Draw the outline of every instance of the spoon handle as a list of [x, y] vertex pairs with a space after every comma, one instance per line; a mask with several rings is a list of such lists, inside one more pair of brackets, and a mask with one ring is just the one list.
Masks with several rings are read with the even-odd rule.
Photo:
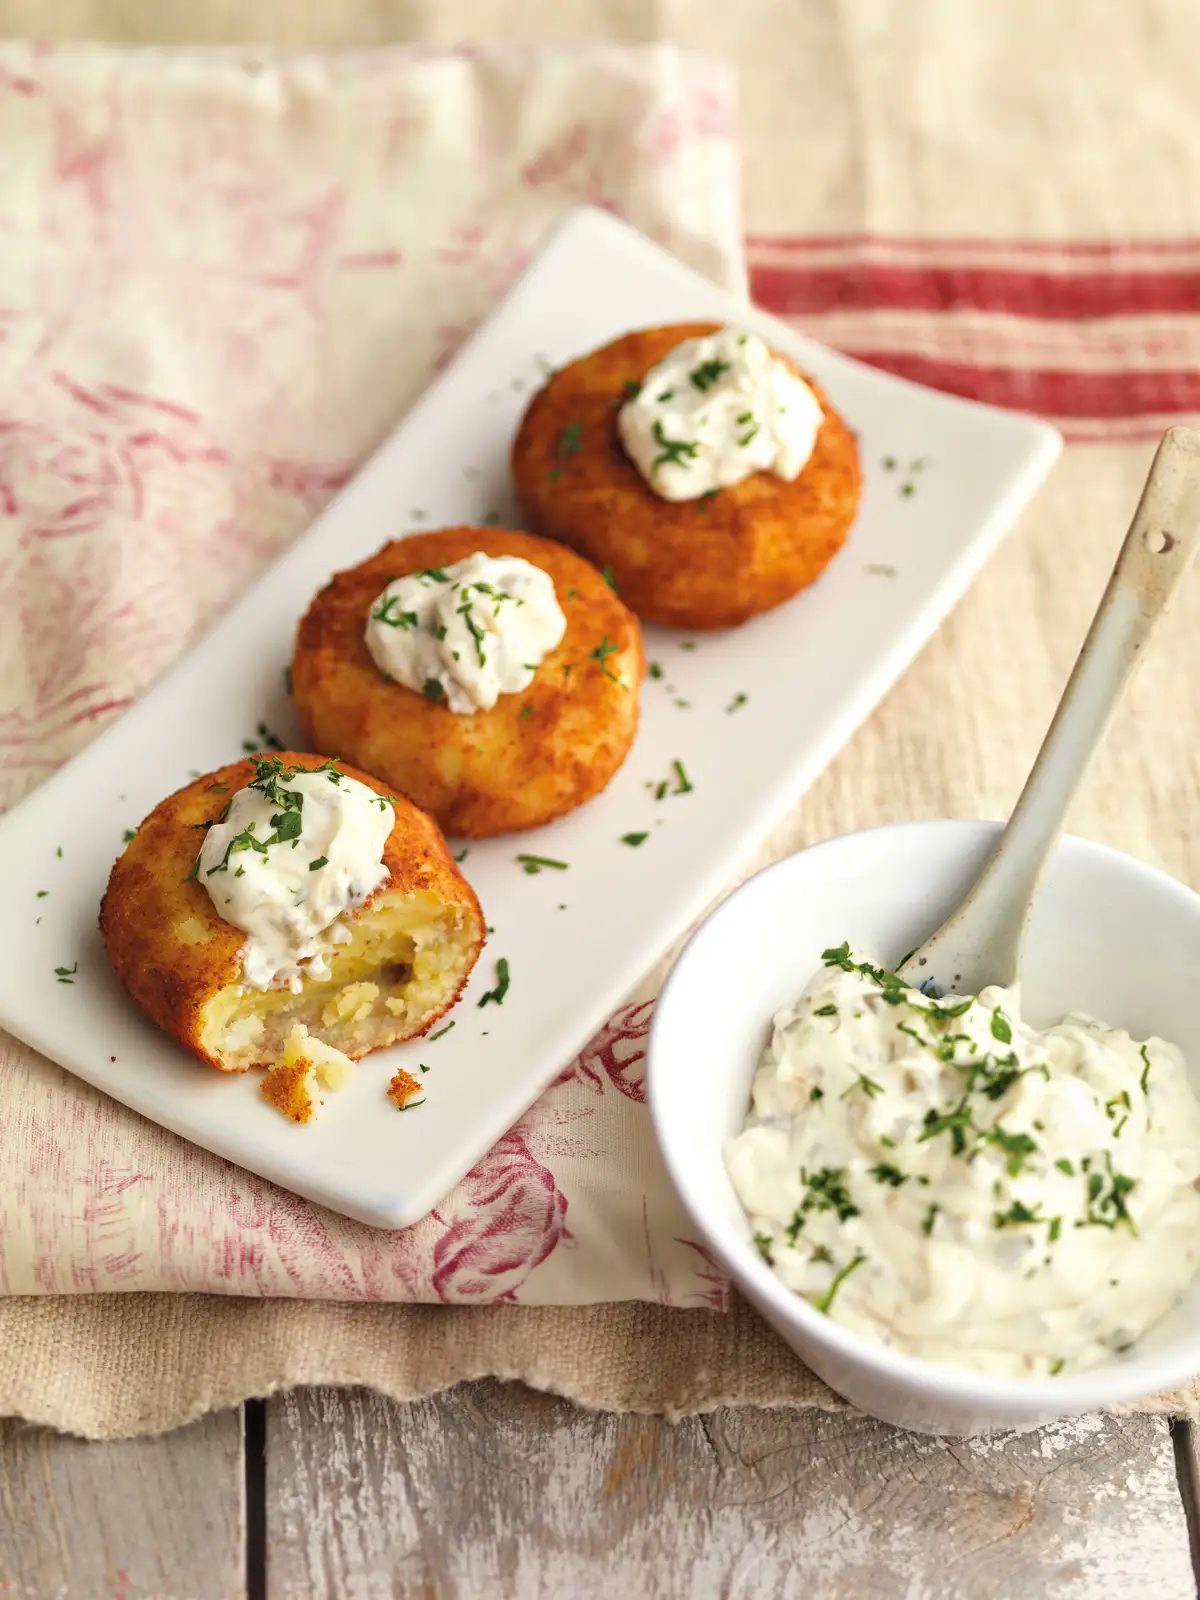
[[973, 891], [936, 934], [904, 966], [905, 975], [918, 980], [918, 967], [937, 974], [942, 985], [973, 993], [986, 982], [1009, 986], [1018, 978], [1021, 948], [1034, 893], [1075, 794], [1154, 633], [1200, 545], [1200, 433], [1173, 426], [1159, 444], [1143, 493], [1106, 589], [1053, 720], [1009, 822]]

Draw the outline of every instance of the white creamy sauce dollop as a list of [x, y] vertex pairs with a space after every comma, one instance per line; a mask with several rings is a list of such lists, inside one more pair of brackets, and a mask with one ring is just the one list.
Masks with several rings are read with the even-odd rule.
[[812, 454], [823, 415], [813, 391], [757, 336], [726, 327], [712, 335], [683, 341], [646, 374], [638, 391], [621, 406], [617, 420], [623, 446], [652, 490], [665, 500], [691, 500], [736, 483], [763, 469], [789, 482], [796, 479]]
[[520, 557], [475, 554], [458, 562], [394, 579], [370, 606], [364, 635], [367, 649], [382, 674], [461, 715], [492, 708], [501, 694], [519, 692], [527, 688], [543, 658], [559, 644], [567, 628], [550, 575]]
[[784, 1283], [846, 1327], [911, 1355], [1000, 1376], [1039, 1376], [1094, 1365], [1127, 1348], [1176, 1302], [1196, 1272], [1200, 1247], [1200, 1108], [1177, 1048], [1156, 1038], [1141, 1042], [1077, 1013], [1042, 1031], [1021, 1021], [1016, 991], [987, 988], [976, 998], [931, 998], [852, 956], [845, 946], [832, 951], [797, 1003], [779, 1013], [756, 1077], [747, 1125], [726, 1147], [726, 1165], [761, 1252]]
[[257, 990], [286, 986], [298, 994], [305, 977], [328, 978], [328, 952], [351, 936], [340, 918], [361, 906], [388, 877], [382, 854], [396, 817], [391, 802], [330, 766], [312, 770], [290, 767], [276, 758], [260, 761], [258, 778], [232, 796], [225, 816], [208, 830], [194, 871], [222, 918], [248, 934], [242, 957], [245, 981]]

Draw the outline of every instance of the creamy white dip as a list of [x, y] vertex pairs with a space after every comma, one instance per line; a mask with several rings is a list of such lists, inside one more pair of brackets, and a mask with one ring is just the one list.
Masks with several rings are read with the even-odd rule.
[[644, 376], [639, 391], [620, 406], [617, 421], [622, 444], [653, 492], [672, 502], [693, 499], [739, 482], [758, 471], [770, 471], [783, 480], [795, 480], [812, 454], [823, 415], [813, 391], [755, 335], [725, 327], [713, 335], [683, 341]]
[[1200, 1109], [1177, 1048], [1154, 1037], [1145, 1043], [1076, 1013], [1042, 1031], [1021, 1022], [1016, 991], [988, 988], [977, 997], [931, 998], [841, 949], [831, 952], [796, 1004], [780, 1012], [756, 1076], [747, 1126], [725, 1148], [728, 1169], [761, 1253], [784, 1283], [846, 1327], [909, 1354], [994, 1375], [1039, 1376], [1091, 1366], [1128, 1347], [1172, 1306], [1195, 1275], [1200, 1247]]
[[492, 708], [501, 694], [519, 692], [527, 688], [543, 658], [560, 643], [567, 626], [549, 574], [519, 557], [475, 554], [454, 564], [394, 579], [371, 604], [365, 627], [365, 645], [381, 673], [461, 715]]
[[328, 978], [328, 952], [351, 936], [339, 919], [362, 904], [389, 876], [381, 858], [396, 817], [391, 803], [361, 783], [338, 772], [331, 764], [316, 770], [287, 767], [277, 757], [259, 761], [257, 778], [233, 795], [223, 818], [208, 830], [194, 871], [222, 918], [248, 934], [242, 953], [245, 982], [258, 990], [286, 986], [298, 994], [306, 977]]

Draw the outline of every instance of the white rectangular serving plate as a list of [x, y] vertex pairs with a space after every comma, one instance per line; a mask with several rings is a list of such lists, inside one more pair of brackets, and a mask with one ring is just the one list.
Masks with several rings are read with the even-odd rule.
[[[1055, 461], [1061, 440], [1050, 426], [923, 389], [829, 352], [705, 280], [622, 223], [589, 208], [572, 213], [499, 307], [350, 485], [200, 644], [103, 735], [0, 822], [0, 873], [8, 909], [0, 978], [0, 1023], [22, 1040], [148, 1118], [298, 1194], [369, 1224], [395, 1229], [420, 1219], [527, 1107], [726, 882], [772, 822], [812, 782], [938, 627]], [[115, 984], [96, 928], [99, 902], [124, 832], [190, 776], [236, 759], [261, 721], [289, 745], [297, 737], [283, 682], [297, 621], [319, 586], [407, 529], [495, 519], [515, 525], [507, 453], [523, 407], [547, 371], [632, 328], [692, 318], [737, 323], [757, 332], [813, 373], [859, 436], [866, 488], [849, 542], [813, 589], [734, 632], [694, 638], [650, 627], [646, 653], [664, 672], [643, 684], [640, 734], [621, 772], [600, 798], [541, 831], [471, 844], [464, 864], [494, 932], [446, 1035], [368, 1056], [311, 1125], [293, 1126], [260, 1099], [258, 1072], [231, 1078], [202, 1066], [144, 1019]], [[392, 1072], [425, 1063], [425, 1104], [401, 1116], [383, 1094]], [[568, 870], [528, 875], [516, 861], [519, 850], [564, 860]], [[512, 982], [503, 1005], [479, 1005], [505, 956]], [[654, 799], [679, 760], [694, 788]], [[649, 833], [639, 849], [621, 843], [624, 833]], [[54, 972], [79, 964], [72, 983]]]

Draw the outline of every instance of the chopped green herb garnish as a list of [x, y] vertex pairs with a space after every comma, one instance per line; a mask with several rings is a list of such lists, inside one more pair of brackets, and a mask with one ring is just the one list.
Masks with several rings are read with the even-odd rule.
[[884, 469], [888, 471], [894, 471], [897, 465], [895, 457], [891, 456], [884, 456], [882, 463]]
[[462, 850], [454, 854], [453, 858], [456, 863], [460, 864], [467, 859], [469, 852], [469, 847], [464, 847]]
[[648, 832], [632, 832], [621, 836], [621, 842], [632, 847], [637, 847], [644, 843], [649, 836]]
[[668, 794], [669, 784], [665, 779], [655, 786], [655, 800], [661, 800]]
[[881, 1163], [869, 1169], [870, 1174], [878, 1182], [898, 1188], [908, 1181], [908, 1175], [903, 1173], [893, 1165], [885, 1163]]
[[672, 768], [676, 778], [676, 787], [673, 793], [678, 794], [693, 792], [694, 786], [689, 779], [680, 761], [677, 759], [672, 762]]
[[405, 630], [417, 627], [419, 619], [417, 612], [402, 610], [399, 596], [385, 594], [378, 609], [371, 613], [371, 620], [376, 620], [388, 626]]
[[653, 461], [651, 471], [656, 472], [663, 464], [685, 465], [698, 454], [699, 444], [693, 441], [678, 441], [667, 439], [660, 419], [654, 423], [653, 436], [661, 452]]
[[993, 1212], [993, 1226], [998, 1229], [1010, 1226], [1039, 1224], [1049, 1220], [1040, 1216], [1040, 1203], [1031, 1208], [1019, 1200], [1014, 1200], [1007, 1212]]
[[711, 489], [697, 497], [696, 504], [699, 509], [706, 509], [711, 502], [716, 498], [719, 490]]
[[124, 829], [123, 838], [125, 843], [131, 842], [136, 836], [136, 830], [128, 829]]
[[885, 564], [874, 563], [867, 565], [865, 569], [868, 574], [889, 577], [895, 577], [897, 573], [896, 567], [891, 565]]
[[866, 1260], [866, 1256], [860, 1252], [854, 1256], [852, 1260], [836, 1274], [826, 1294], [819, 1299], [812, 1302], [814, 1309], [823, 1314], [828, 1315], [835, 1296], [844, 1281]]
[[63, 855], [63, 850], [60, 844], [56, 850], [56, 856], [61, 859]]
[[738, 692], [734, 696], [729, 704], [725, 708], [726, 712], [730, 713], [735, 711], [748, 702], [748, 695], [744, 692]]
[[430, 677], [425, 680], [422, 691], [425, 698], [435, 705], [444, 703], [446, 697], [445, 689], [441, 681], [436, 678]]
[[755, 1232], [753, 1236], [753, 1241], [762, 1259], [769, 1265], [773, 1265], [773, 1258], [771, 1252], [772, 1240], [769, 1235]]
[[1010, 1023], [998, 1005], [993, 1011], [990, 1027], [992, 1035], [1002, 1043], [1009, 1044], [1012, 1040], [1012, 1031]]
[[1054, 1166], [1068, 1176], [1074, 1176], [1075, 1169], [1072, 1162], [1066, 1158], [1059, 1158], [1054, 1162]]
[[1140, 1053], [1143, 1064], [1143, 1070], [1140, 1079], [1140, 1087], [1144, 1095], [1148, 1092], [1148, 1081], [1151, 1064], [1147, 1050], [1147, 1044], [1143, 1043], [1140, 1047]]
[[601, 570], [601, 575], [607, 585], [616, 593], [617, 591], [616, 585], [614, 580], [613, 569], [611, 565], [606, 564]]
[[1060, 1357], [1052, 1364], [1049, 1370], [1049, 1375], [1056, 1375], [1061, 1372], [1065, 1364], [1065, 1358]]
[[606, 666], [607, 658], [618, 651], [619, 647], [609, 642], [605, 634], [599, 646], [589, 653], [588, 659], [597, 661], [604, 676], [624, 688], [622, 680]]
[[1126, 1204], [1127, 1197], [1136, 1185], [1136, 1181], [1123, 1174], [1113, 1172], [1110, 1152], [1104, 1152], [1106, 1173], [1090, 1172], [1087, 1177], [1087, 1205], [1086, 1224], [1103, 1226], [1113, 1230], [1122, 1223], [1136, 1236], [1137, 1230]]
[[36, 892], [36, 898], [41, 898], [48, 897], [50, 891], [40, 890]]
[[856, 1089], [861, 1089], [868, 1099], [873, 1099], [876, 1094], [882, 1092], [882, 1085], [864, 1074], [859, 1074], [856, 1079], [842, 1094], [839, 1098], [845, 1098]]
[[815, 1010], [814, 1015], [822, 1017], [838, 1015], [838, 1006], [832, 1002]]
[[656, 661], [651, 661], [648, 666], [648, 674], [650, 678], [657, 681], [662, 679], [664, 675], [663, 669], [660, 663]]
[[682, 651], [689, 652], [693, 652], [697, 650], [698, 646], [696, 642], [691, 640], [686, 640], [681, 642], [679, 647]]
[[961, 1154], [966, 1146], [967, 1133], [974, 1130], [973, 1117], [965, 1094], [958, 1106], [945, 1113], [939, 1113], [931, 1108], [925, 1115], [923, 1121], [924, 1131], [919, 1135], [918, 1142], [924, 1142], [946, 1132], [950, 1137], [953, 1154]]
[[932, 1235], [935, 1219], [941, 1208], [935, 1204], [931, 1204], [922, 1223], [922, 1232], [927, 1238]]
[[751, 412], [740, 414], [738, 419], [739, 425], [748, 425], [746, 434], [738, 440], [739, 447], [745, 447], [749, 445], [760, 431], [760, 425]]
[[669, 388], [661, 393], [656, 398], [657, 403], [665, 403], [671, 400], [674, 396], [674, 390]]
[[1035, 1141], [1025, 1133], [1010, 1133], [997, 1124], [980, 1133], [979, 1140], [980, 1145], [995, 1145], [1005, 1153], [1007, 1170], [1010, 1176], [1017, 1176], [1030, 1155], [1036, 1152], [1038, 1147]]
[[630, 379], [625, 379], [623, 383], [624, 399], [629, 400], [635, 398], [640, 394], [642, 386], [640, 382]]
[[833, 1255], [825, 1245], [819, 1245], [811, 1252], [810, 1261], [813, 1263], [823, 1263], [832, 1265], [833, 1261]]
[[76, 961], [71, 967], [59, 966], [54, 969], [57, 981], [61, 983], [69, 983], [73, 982], [74, 976], [78, 970], [78, 962]]
[[481, 998], [478, 1003], [480, 1009], [489, 1003], [502, 1004], [510, 986], [510, 978], [509, 965], [506, 958], [500, 957], [497, 962], [497, 975], [498, 981], [495, 989], [487, 991]]
[[451, 581], [448, 572], [444, 569], [437, 566], [419, 570], [412, 575], [426, 583], [438, 582], [447, 584]]
[[844, 1222], [860, 1214], [859, 1208], [855, 1206], [843, 1181], [845, 1169], [824, 1167], [810, 1177], [802, 1167], [800, 1176], [808, 1191], [800, 1209], [804, 1213], [815, 1211], [835, 1211], [839, 1221]]
[[578, 422], [573, 422], [565, 426], [560, 435], [557, 446], [557, 454], [560, 460], [564, 460], [581, 453], [581, 438], [582, 424]]
[[521, 864], [527, 874], [536, 875], [544, 869], [567, 870], [569, 864], [564, 861], [531, 854], [519, 853], [515, 858], [517, 862]]
[[819, 1086], [814, 1086], [810, 1092], [809, 1098], [810, 1102], [815, 1102], [821, 1100], [824, 1096], [824, 1090]]
[[429, 1036], [429, 1041], [432, 1042], [444, 1036], [456, 1026], [456, 1021], [453, 1019], [443, 1027]]
[[725, 372], [731, 370], [731, 364], [718, 359], [713, 359], [702, 363], [690, 372], [690, 380], [694, 387], [703, 392], [716, 383]]
[[328, 865], [328, 857], [322, 856], [310, 860], [309, 867], [310, 872], [318, 870]]

